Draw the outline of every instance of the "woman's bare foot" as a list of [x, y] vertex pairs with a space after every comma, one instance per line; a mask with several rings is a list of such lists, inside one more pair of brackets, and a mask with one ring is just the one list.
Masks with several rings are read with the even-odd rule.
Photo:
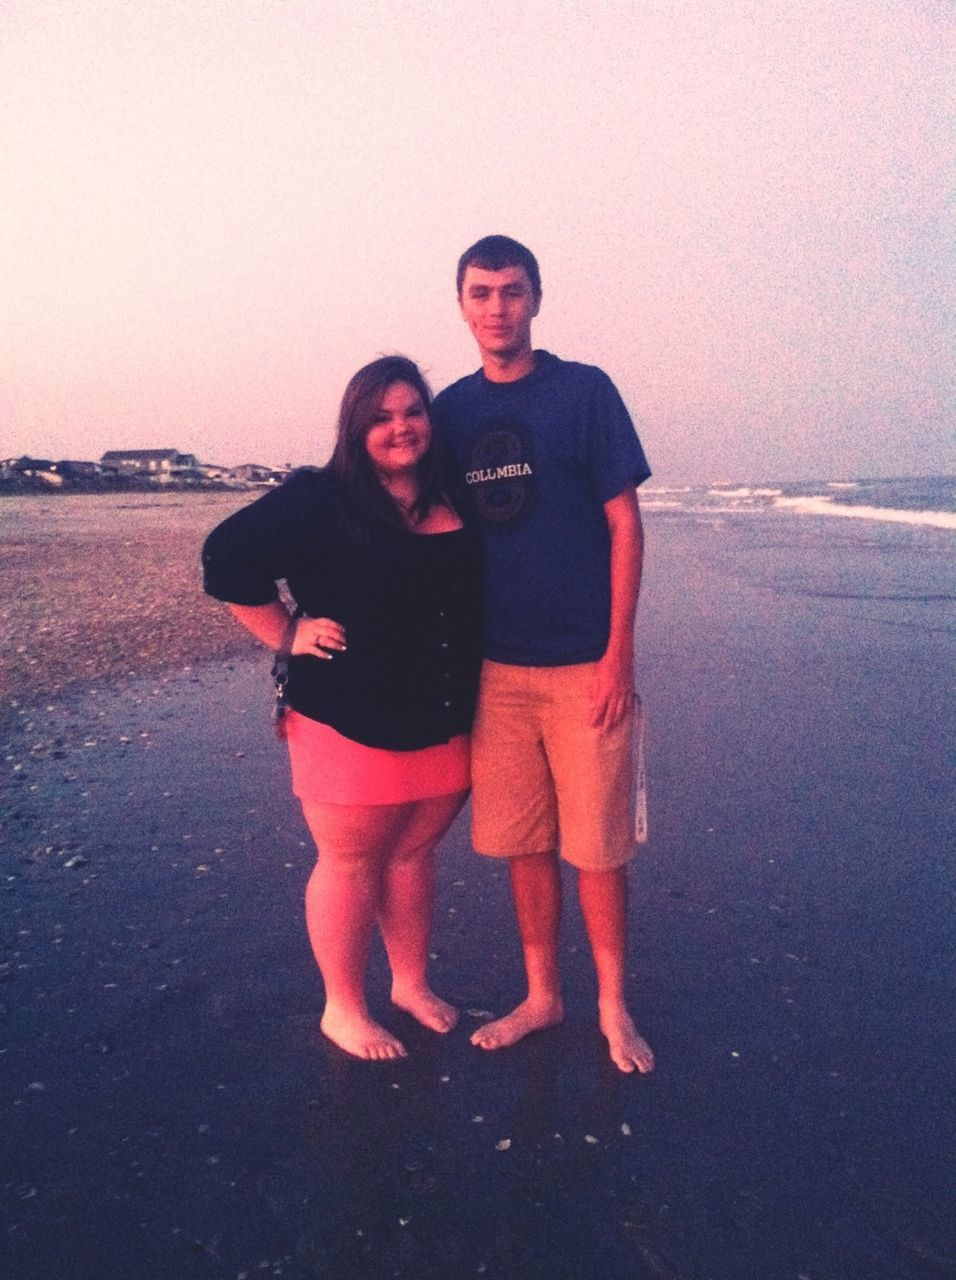
[[599, 1023], [602, 1032], [608, 1040], [611, 1059], [621, 1071], [630, 1072], [637, 1071], [644, 1074], [653, 1070], [654, 1056], [649, 1046], [637, 1031], [627, 1010], [622, 1007], [615, 1007], [606, 1011], [601, 1011]]
[[532, 1032], [542, 1030], [560, 1023], [563, 1019], [563, 1003], [559, 996], [546, 1001], [533, 1003], [529, 998], [517, 1006], [511, 1013], [478, 1028], [471, 1037], [471, 1043], [486, 1050], [493, 1050], [511, 1046]]
[[390, 1060], [407, 1056], [407, 1051], [400, 1041], [366, 1014], [353, 1014], [341, 1013], [327, 1008], [320, 1022], [321, 1029], [325, 1035], [344, 1051], [362, 1059], [373, 1060]]
[[427, 985], [415, 986], [403, 986], [393, 983], [391, 997], [393, 1003], [416, 1019], [420, 1023], [427, 1028], [440, 1033], [447, 1033], [456, 1026], [459, 1018], [458, 1010], [435, 994]]

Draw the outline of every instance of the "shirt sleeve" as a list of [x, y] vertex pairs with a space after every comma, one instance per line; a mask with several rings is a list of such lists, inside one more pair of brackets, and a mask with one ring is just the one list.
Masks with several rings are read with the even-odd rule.
[[616, 497], [629, 487], [637, 487], [650, 476], [651, 472], [642, 446], [629, 413], [612, 381], [601, 370], [596, 370], [596, 381], [591, 400], [588, 444], [590, 469], [595, 492], [602, 505]]
[[295, 543], [296, 509], [303, 482], [294, 475], [281, 486], [233, 514], [215, 528], [206, 539], [202, 552], [203, 579], [205, 592], [218, 599], [234, 604], [256, 606], [270, 603], [278, 597], [277, 582], [287, 576], [293, 561]]

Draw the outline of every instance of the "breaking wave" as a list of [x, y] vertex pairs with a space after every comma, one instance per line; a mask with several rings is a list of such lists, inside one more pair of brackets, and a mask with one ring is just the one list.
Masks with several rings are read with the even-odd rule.
[[773, 506], [800, 514], [853, 518], [874, 521], [906, 524], [956, 530], [956, 512], [949, 512], [929, 510], [911, 510], [863, 505], [838, 504], [828, 495], [788, 497], [779, 496], [774, 499]]

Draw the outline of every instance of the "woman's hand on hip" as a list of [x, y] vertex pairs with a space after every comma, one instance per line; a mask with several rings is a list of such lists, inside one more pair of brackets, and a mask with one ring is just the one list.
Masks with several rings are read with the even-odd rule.
[[307, 655], [330, 660], [336, 652], [345, 651], [347, 647], [345, 629], [340, 623], [328, 618], [317, 618], [299, 617], [291, 648], [292, 655]]

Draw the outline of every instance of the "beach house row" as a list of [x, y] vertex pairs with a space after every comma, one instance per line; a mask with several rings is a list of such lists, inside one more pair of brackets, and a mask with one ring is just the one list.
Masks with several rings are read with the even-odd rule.
[[277, 468], [251, 463], [230, 467], [200, 462], [195, 455], [180, 452], [173, 449], [150, 450], [112, 450], [102, 454], [101, 465], [119, 470], [120, 474], [146, 476], [158, 483], [170, 483], [176, 480], [269, 485], [280, 483], [289, 473], [290, 467]]
[[290, 470], [289, 466], [277, 468], [251, 463], [230, 467], [202, 462], [193, 454], [173, 449], [129, 449], [106, 451], [98, 462], [91, 461], [38, 459], [28, 456], [0, 460], [0, 488], [7, 490], [97, 488], [112, 485], [133, 485], [185, 487], [200, 486], [248, 487], [267, 486], [281, 483]]

